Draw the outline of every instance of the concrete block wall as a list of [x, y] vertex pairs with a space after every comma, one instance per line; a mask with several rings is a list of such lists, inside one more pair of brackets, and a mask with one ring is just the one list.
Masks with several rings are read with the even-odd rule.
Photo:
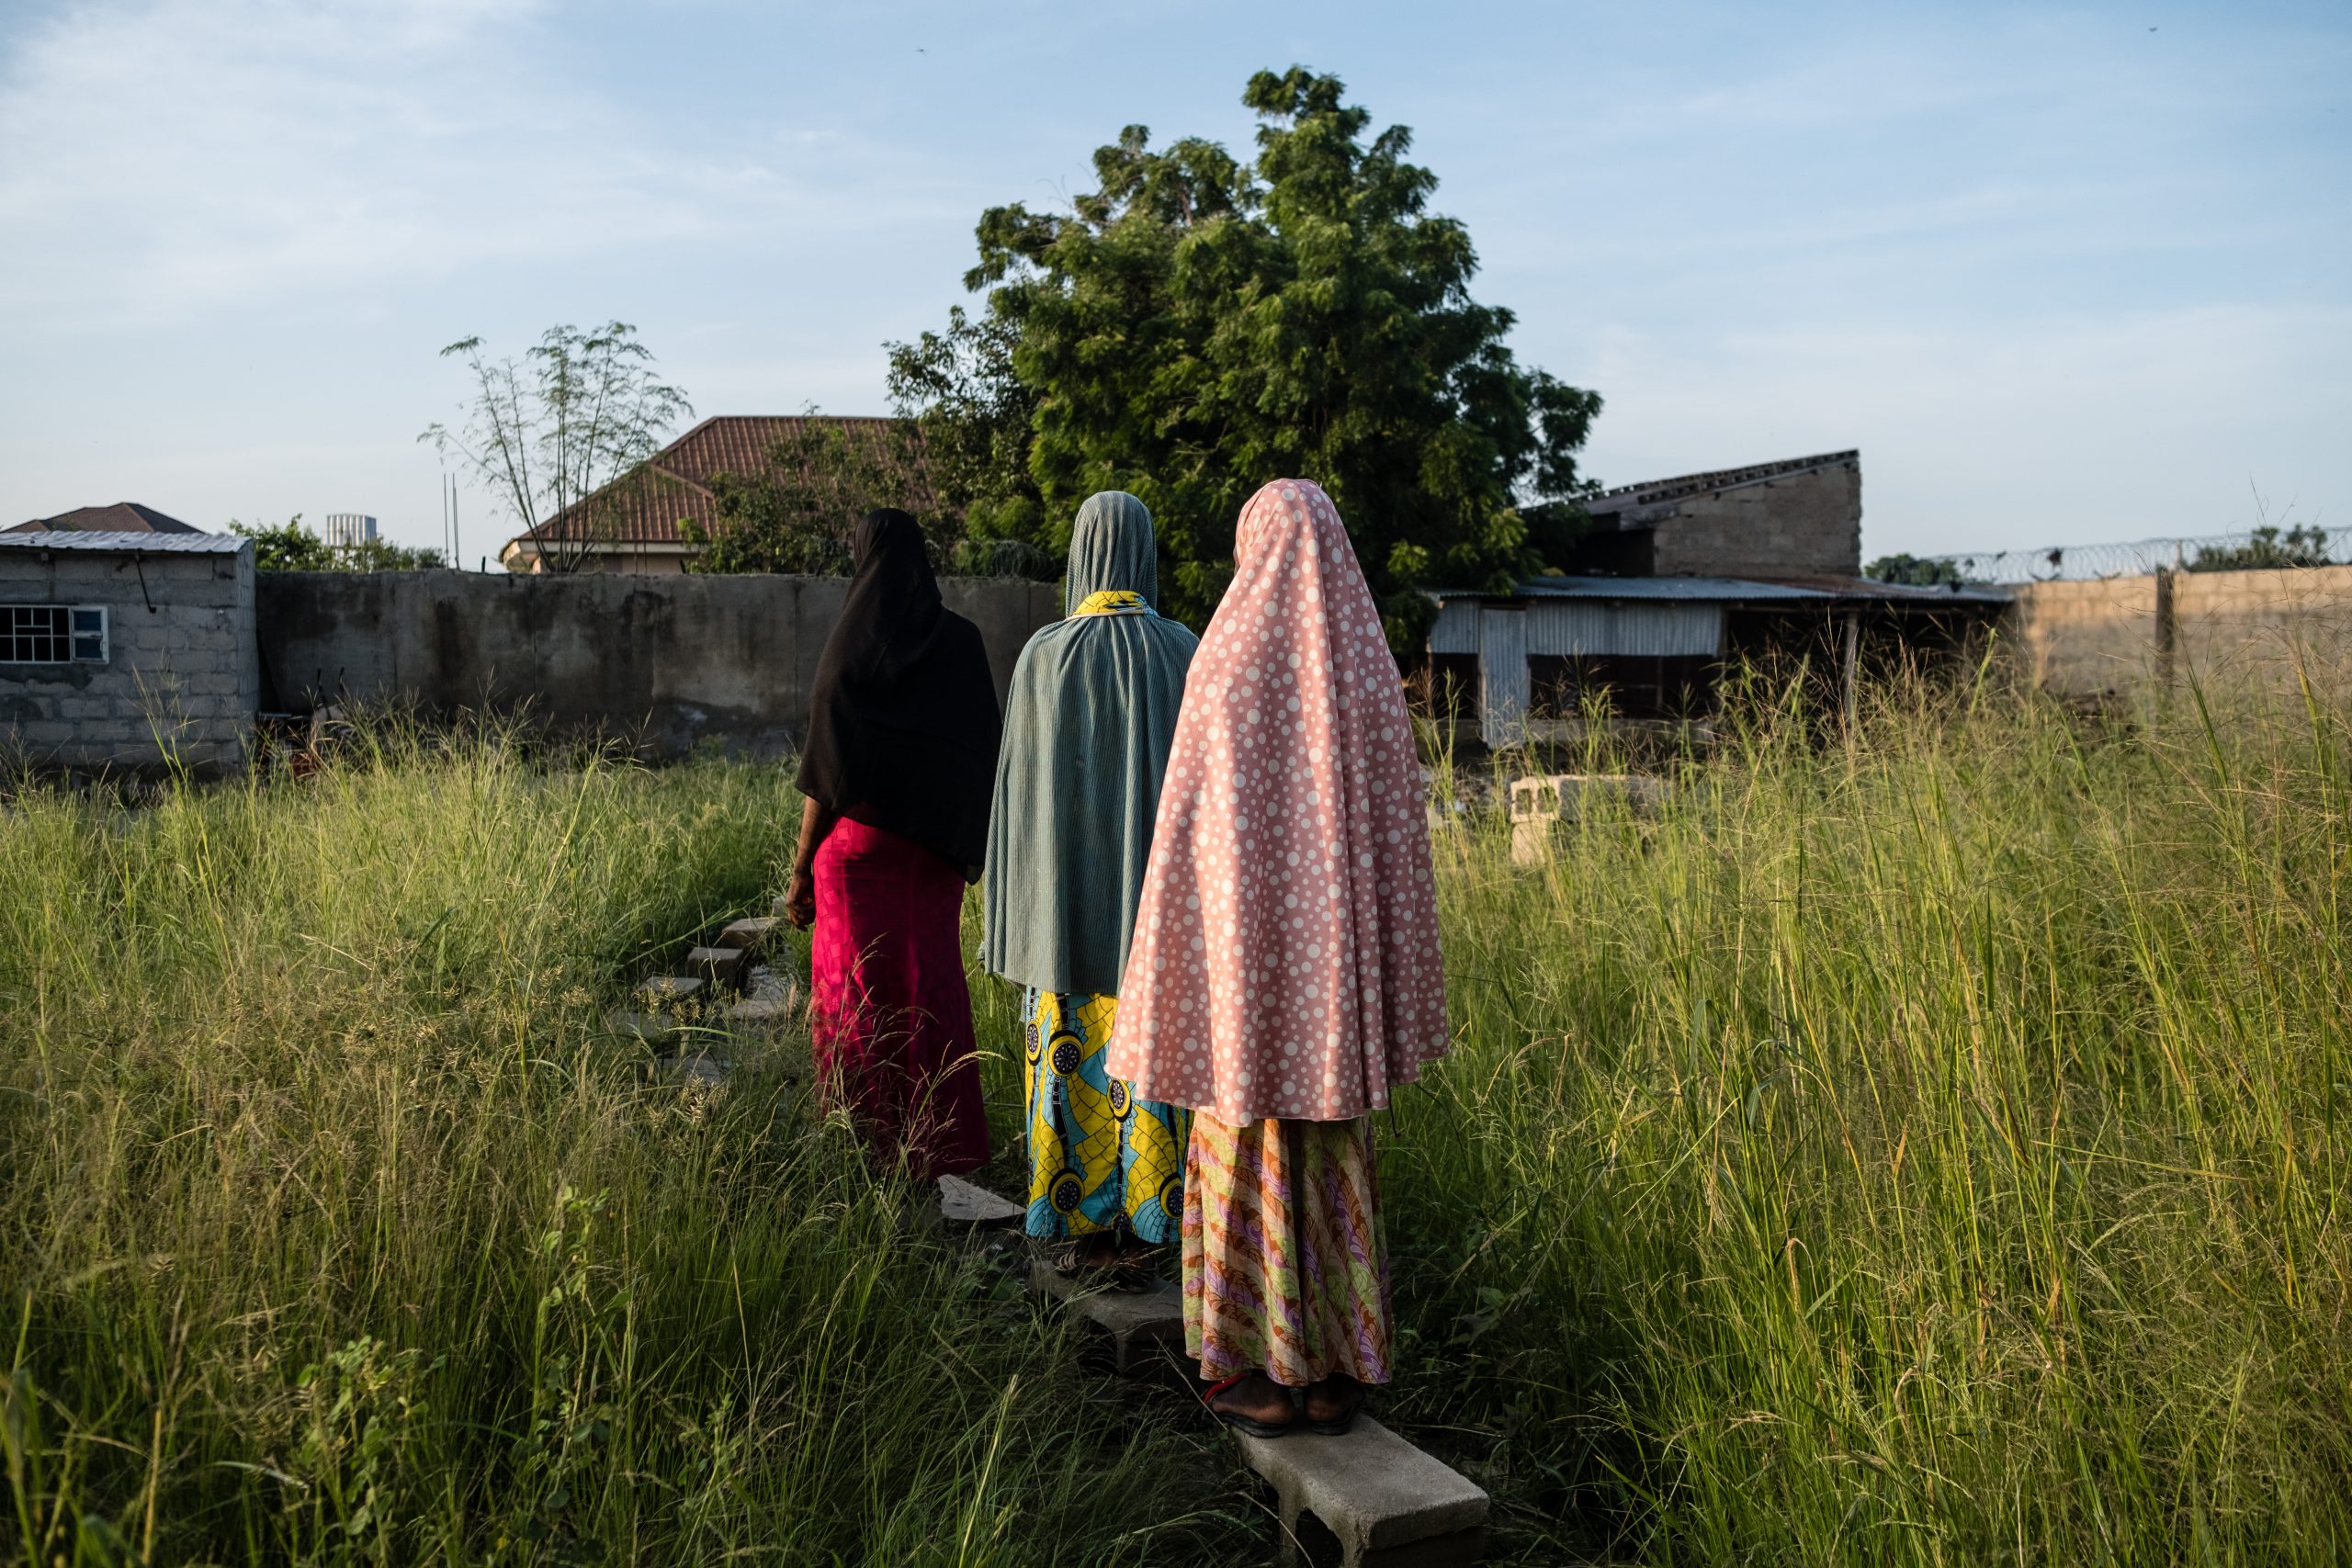
[[2292, 682], [2298, 663], [2331, 682], [2352, 675], [2352, 566], [2226, 572], [2183, 572], [2175, 576], [2174, 599], [2180, 667], [2215, 684], [2227, 685], [2245, 679], [2269, 685]]
[[1654, 525], [1654, 570], [1657, 575], [1744, 576], [1857, 575], [1860, 569], [1861, 498], [1859, 462], [1848, 462], [1681, 500]]
[[2097, 581], [2032, 583], [2017, 588], [2007, 631], [2034, 680], [2048, 689], [2074, 695], [2117, 694], [2171, 674], [2195, 678], [2215, 688], [2290, 686], [2301, 669], [2326, 682], [2352, 678], [2352, 566], [2231, 572], [2178, 572], [2172, 575], [2169, 636], [2161, 618], [2163, 597], [2154, 575]]
[[[267, 703], [291, 710], [346, 695], [365, 701], [413, 701], [436, 715], [468, 709], [522, 714], [562, 730], [599, 729], [633, 738], [648, 756], [678, 756], [710, 739], [755, 755], [778, 755], [799, 743], [818, 660], [848, 587], [842, 578], [594, 573], [557, 577], [435, 571], [367, 574], [270, 572], [261, 578], [258, 625]], [[1058, 588], [1023, 581], [943, 579], [947, 605], [979, 626], [1001, 701], [1020, 649], [1035, 628], [1061, 615]]]
[[105, 663], [0, 664], [0, 743], [30, 761], [78, 769], [147, 771], [175, 761], [204, 774], [241, 767], [260, 694], [254, 629], [256, 590], [251, 546], [231, 552], [205, 553], [12, 549], [0, 553], [0, 603], [102, 605], [109, 612], [109, 658]]
[[2040, 582], [2016, 589], [2007, 630], [2035, 684], [2073, 696], [2127, 692], [2150, 679], [2156, 669], [2156, 579], [2147, 576], [2095, 581]]

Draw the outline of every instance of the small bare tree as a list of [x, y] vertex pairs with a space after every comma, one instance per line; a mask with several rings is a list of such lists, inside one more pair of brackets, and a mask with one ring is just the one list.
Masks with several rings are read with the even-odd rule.
[[436, 421], [418, 437], [471, 468], [526, 534], [570, 508], [580, 508], [559, 536], [534, 536], [544, 571], [574, 572], [594, 558], [597, 546], [611, 537], [637, 487], [650, 481], [646, 463], [660, 449], [672, 424], [693, 412], [684, 391], [658, 378], [651, 352], [638, 340], [634, 326], [615, 320], [589, 333], [565, 324], [549, 328], [519, 365], [512, 358], [488, 360], [478, 335], [442, 349], [442, 357], [461, 357], [474, 380], [462, 424], [455, 431]]

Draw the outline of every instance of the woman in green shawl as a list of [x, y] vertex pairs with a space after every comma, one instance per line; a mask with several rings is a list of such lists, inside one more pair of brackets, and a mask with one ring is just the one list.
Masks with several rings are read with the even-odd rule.
[[1157, 552], [1150, 513], [1134, 495], [1105, 491], [1082, 504], [1073, 527], [1066, 581], [1067, 619], [1038, 630], [1022, 652], [1012, 682], [989, 831], [984, 964], [1024, 988], [1029, 1235], [1069, 1246], [1068, 1262], [1112, 1266], [1133, 1250], [1174, 1240], [1181, 1222], [1186, 1126], [1179, 1108], [1138, 1100], [1103, 1068], [1170, 747], [1197, 640], [1188, 629], [1156, 615]]

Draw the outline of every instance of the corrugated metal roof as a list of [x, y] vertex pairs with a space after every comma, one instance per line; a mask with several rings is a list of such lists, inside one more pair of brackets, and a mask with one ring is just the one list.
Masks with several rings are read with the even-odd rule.
[[1945, 586], [1931, 587], [1885, 582], [1874, 580], [1826, 574], [1802, 574], [1758, 580], [1773, 584], [1823, 592], [1843, 599], [1912, 604], [2000, 604], [2007, 602], [2009, 595], [1996, 589], [1976, 586], [1955, 588]]
[[1984, 590], [1927, 589], [1834, 576], [1752, 579], [1672, 576], [1646, 577], [1561, 576], [1537, 578], [1522, 582], [1510, 594], [1493, 594], [1476, 591], [1433, 591], [1442, 604], [1468, 598], [1491, 604], [1558, 598], [1614, 601], [1657, 601], [1731, 604], [1876, 603], [1928, 605], [1935, 604], [2000, 604], [2007, 596]]
[[14, 526], [6, 532], [74, 531], [184, 534], [206, 532], [141, 503], [125, 502], [105, 506], [89, 506]]
[[1510, 595], [1472, 595], [1489, 598], [1577, 598], [1581, 599], [1703, 601], [1723, 603], [1758, 600], [1828, 599], [1832, 595], [1804, 588], [1732, 579], [1692, 577], [1606, 577], [1564, 576], [1538, 578], [1524, 581]]
[[251, 547], [248, 540], [234, 536], [109, 531], [64, 530], [53, 531], [0, 533], [0, 547], [19, 550], [62, 550], [101, 553], [212, 555], [230, 554]]

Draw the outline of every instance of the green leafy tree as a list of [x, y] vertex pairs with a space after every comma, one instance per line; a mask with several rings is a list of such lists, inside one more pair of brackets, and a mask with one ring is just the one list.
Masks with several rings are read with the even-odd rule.
[[889, 344], [888, 392], [898, 412], [915, 421], [941, 507], [958, 516], [965, 537], [974, 543], [1000, 540], [1033, 545], [1045, 534], [1041, 496], [1028, 467], [1038, 394], [1021, 381], [1012, 366], [1017, 330], [1010, 318], [989, 310], [974, 319], [961, 306], [952, 308], [945, 333], [924, 332], [915, 343]]
[[1128, 489], [1151, 505], [1159, 526], [1166, 608], [1198, 626], [1227, 581], [1240, 504], [1266, 479], [1296, 475], [1322, 482], [1342, 510], [1397, 649], [1416, 647], [1431, 613], [1422, 586], [1501, 587], [1544, 565], [1520, 509], [1521, 499], [1571, 500], [1587, 490], [1575, 463], [1601, 400], [1518, 362], [1504, 343], [1513, 315], [1469, 298], [1477, 258], [1462, 223], [1427, 211], [1436, 177], [1407, 159], [1411, 133], [1395, 125], [1371, 137], [1368, 111], [1344, 102], [1340, 80], [1298, 68], [1252, 76], [1242, 101], [1261, 118], [1254, 164], [1197, 137], [1153, 149], [1146, 128], [1132, 125], [1094, 156], [1098, 189], [1078, 197], [1067, 215], [1001, 206], [982, 215], [968, 289], [988, 291], [983, 316], [954, 315], [946, 333], [891, 346], [894, 393], [922, 419], [953, 429], [970, 461], [973, 525], [1059, 551], [1079, 501], [1099, 488]]
[[2336, 564], [2329, 536], [2318, 526], [2295, 525], [2283, 531], [2277, 525], [2256, 526], [2247, 540], [2229, 546], [2201, 546], [2185, 569], [2195, 572], [2317, 567]]
[[1964, 580], [1960, 569], [1955, 562], [1899, 553], [1876, 558], [1866, 567], [1864, 575], [1872, 580], [1894, 584], [1924, 587], [1959, 587]]
[[635, 488], [652, 481], [644, 465], [659, 451], [672, 424], [693, 412], [685, 393], [658, 378], [651, 352], [637, 338], [635, 326], [616, 320], [590, 332], [563, 324], [548, 329], [519, 366], [514, 359], [488, 360], [479, 335], [463, 339], [440, 351], [464, 362], [473, 385], [462, 423], [456, 430], [436, 422], [417, 437], [471, 469], [523, 532], [569, 508], [589, 503], [562, 538], [540, 539], [539, 560], [544, 570], [575, 571], [594, 559], [636, 497]]
[[284, 524], [247, 525], [234, 519], [229, 525], [231, 534], [254, 541], [256, 570], [334, 570], [367, 571], [439, 569], [444, 563], [438, 549], [398, 546], [380, 539], [370, 539], [350, 547], [334, 547], [303, 526], [299, 513]]

